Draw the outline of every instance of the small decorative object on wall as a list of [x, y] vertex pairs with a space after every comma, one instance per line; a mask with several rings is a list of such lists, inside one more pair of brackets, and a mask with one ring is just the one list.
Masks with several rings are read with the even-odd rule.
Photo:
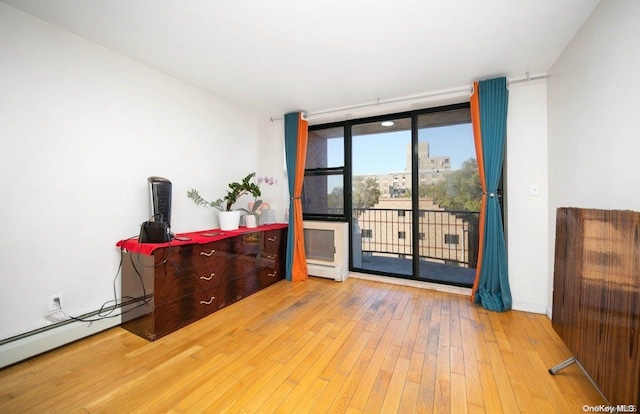
[[201, 197], [195, 188], [187, 192], [188, 198], [192, 199], [196, 205], [202, 205], [212, 207], [219, 210], [220, 229], [225, 231], [234, 230], [238, 230], [241, 212], [241, 210], [251, 214], [248, 210], [241, 208], [236, 210], [232, 210], [233, 205], [237, 202], [240, 197], [245, 194], [251, 194], [256, 200], [261, 194], [259, 186], [254, 179], [256, 172], [249, 174], [239, 182], [233, 182], [229, 184], [229, 189], [223, 199], [219, 199], [212, 202], [206, 200]]

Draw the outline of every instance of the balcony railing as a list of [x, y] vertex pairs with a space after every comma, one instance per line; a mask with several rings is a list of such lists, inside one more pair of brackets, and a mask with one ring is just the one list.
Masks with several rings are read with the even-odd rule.
[[[470, 268], [475, 268], [477, 263], [479, 231], [479, 213], [468, 211], [450, 211], [418, 210], [418, 245], [420, 259]], [[359, 225], [362, 241], [362, 254], [366, 255], [408, 258], [413, 256], [412, 210], [371, 208], [373, 209], [353, 209], [355, 223]]]

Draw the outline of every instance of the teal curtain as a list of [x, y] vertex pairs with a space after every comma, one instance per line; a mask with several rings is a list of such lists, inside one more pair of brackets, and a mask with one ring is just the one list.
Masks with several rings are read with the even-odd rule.
[[[294, 194], [297, 151], [298, 139], [298, 112], [289, 113], [284, 116], [285, 140], [285, 156], [287, 169], [288, 185], [290, 195]], [[293, 210], [294, 212], [293, 199], [292, 197], [289, 204], [289, 211], [286, 256], [286, 280], [292, 281], [293, 248], [294, 244], [294, 230], [293, 232], [294, 223]]]
[[484, 173], [486, 181], [486, 202], [484, 252], [476, 291], [474, 297], [474, 301], [481, 304], [485, 309], [496, 311], [505, 311], [511, 309], [512, 301], [508, 278], [507, 257], [501, 208], [497, 192], [502, 173], [506, 136], [506, 127], [508, 100], [508, 92], [506, 78], [502, 77], [478, 82], [478, 97], [482, 146], [484, 161]]

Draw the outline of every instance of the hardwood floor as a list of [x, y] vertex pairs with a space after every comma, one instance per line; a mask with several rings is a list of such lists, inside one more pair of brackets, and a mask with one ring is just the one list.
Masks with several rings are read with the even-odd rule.
[[552, 377], [546, 369], [572, 356], [553, 330], [547, 316], [514, 311], [503, 313], [488, 312], [470, 303], [464, 296], [352, 278], [342, 283], [312, 277], [306, 282], [281, 282], [155, 342], [148, 342], [118, 327], [0, 370], [0, 413], [100, 413], [168, 412], [173, 413], [306, 412], [371, 413], [450, 412], [454, 413], [581, 412], [584, 405], [606, 404], [583, 372], [574, 364]]

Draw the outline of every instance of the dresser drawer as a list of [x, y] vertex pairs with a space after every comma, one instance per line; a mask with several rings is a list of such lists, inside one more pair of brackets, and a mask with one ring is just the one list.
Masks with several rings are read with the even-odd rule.
[[281, 230], [271, 230], [266, 232], [262, 233], [263, 239], [263, 245], [262, 252], [269, 254], [274, 254], [279, 252], [281, 245], [284, 245], [285, 241], [283, 238], [286, 238], [286, 233]]
[[175, 246], [157, 249], [154, 253], [154, 268], [158, 269], [166, 267], [167, 271], [172, 271], [172, 269], [182, 271], [195, 268], [200, 264], [200, 262], [196, 252], [200, 250], [198, 245], [186, 245], [184, 246]]
[[245, 291], [245, 278], [243, 277], [228, 282], [217, 287], [218, 300], [218, 308], [220, 309], [227, 306], [240, 300], [246, 296]]
[[223, 260], [219, 260], [210, 268], [205, 269], [200, 267], [182, 270], [173, 268], [166, 264], [156, 272], [154, 283], [155, 302], [158, 306], [171, 301], [178, 297], [190, 295], [202, 290], [210, 290], [238, 278], [242, 278], [245, 273], [239, 273], [233, 269], [238, 265], [235, 263], [230, 263], [226, 258]]
[[211, 281], [215, 284], [220, 284], [242, 276], [243, 272], [240, 263], [238, 263], [238, 255], [235, 251], [233, 240], [225, 240], [200, 246], [200, 251], [198, 253], [200, 260], [199, 272], [201, 280]]
[[274, 270], [270, 269], [258, 269], [246, 275], [245, 289], [246, 297], [277, 282], [284, 279], [284, 274]]
[[247, 233], [242, 235], [237, 238], [233, 247], [233, 251], [237, 254], [242, 255], [250, 255], [254, 256], [258, 254], [262, 247], [262, 242], [264, 234], [263, 232], [253, 232], [251, 233]]
[[199, 291], [194, 294], [181, 297], [162, 305], [156, 305], [153, 312], [154, 324], [156, 339], [187, 325], [219, 309], [218, 296], [215, 291]]
[[220, 309], [238, 301], [245, 297], [245, 281], [243, 277], [215, 287], [211, 289], [201, 290], [191, 295], [187, 295], [162, 305], [156, 305], [153, 312], [154, 324], [156, 339], [198, 320]]
[[190, 296], [178, 299], [167, 304], [161, 305], [156, 307], [153, 314], [154, 322], [153, 340], [160, 338], [193, 322], [198, 319], [196, 308], [192, 306], [193, 298]]
[[280, 259], [280, 253], [272, 253], [264, 252], [258, 256], [256, 262], [255, 267], [259, 269], [270, 269], [275, 270]]
[[277, 263], [286, 253], [282, 247], [285, 234], [282, 230], [273, 230], [265, 232], [255, 233], [247, 235], [243, 238], [243, 249], [244, 269], [245, 273], [251, 272], [257, 268], [268, 268], [275, 269]]
[[161, 269], [157, 269], [154, 281], [154, 300], [157, 307], [169, 302], [173, 301], [177, 298], [190, 295], [202, 289], [198, 278], [198, 269], [193, 268], [184, 270], [173, 268], [169, 266], [165, 269], [166, 265]]
[[225, 259], [227, 259], [232, 256], [232, 244], [231, 240], [221, 240], [200, 245], [195, 245], [193, 253], [194, 257], [194, 260], [198, 260], [198, 263], [205, 268], [215, 266], [218, 261]]

